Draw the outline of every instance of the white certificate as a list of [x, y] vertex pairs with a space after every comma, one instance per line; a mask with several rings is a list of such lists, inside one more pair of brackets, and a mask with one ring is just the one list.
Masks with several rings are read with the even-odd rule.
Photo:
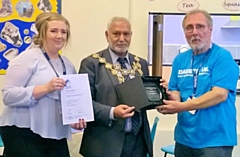
[[94, 121], [94, 115], [93, 110], [92, 101], [89, 83], [88, 76], [87, 74], [74, 74], [70, 75], [61, 75], [60, 78], [64, 79], [66, 82], [66, 86], [61, 91], [61, 95], [62, 115], [63, 123], [64, 125], [69, 124], [78, 123], [79, 119], [83, 119], [87, 122], [92, 121]]

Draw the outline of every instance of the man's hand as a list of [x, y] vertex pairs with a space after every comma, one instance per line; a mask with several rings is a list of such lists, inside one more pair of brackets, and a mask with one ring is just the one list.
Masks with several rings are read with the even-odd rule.
[[163, 114], [173, 114], [183, 111], [183, 107], [182, 102], [169, 100], [163, 100], [164, 104], [167, 104], [165, 105], [157, 106], [156, 108], [158, 112], [162, 113]]
[[165, 79], [161, 79], [160, 82], [160, 86], [164, 87], [166, 90], [167, 92], [168, 88], [168, 84], [166, 80]]
[[130, 107], [127, 105], [121, 104], [117, 106], [114, 108], [114, 117], [119, 118], [125, 118], [132, 117], [134, 114], [134, 108], [136, 107]]
[[181, 101], [180, 97], [180, 93], [177, 91], [166, 91], [166, 92], [168, 96], [169, 101], [170, 100], [177, 101]]

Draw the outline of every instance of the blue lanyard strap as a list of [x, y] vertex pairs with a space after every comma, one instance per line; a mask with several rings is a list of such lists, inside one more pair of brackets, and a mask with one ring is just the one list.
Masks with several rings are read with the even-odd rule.
[[199, 71], [200, 71], [202, 67], [206, 57], [207, 57], [207, 53], [206, 53], [203, 59], [203, 60], [200, 65], [198, 69], [196, 70], [198, 71], [194, 71], [193, 66], [194, 59], [194, 55], [192, 55], [191, 64], [192, 71], [193, 75], [193, 96], [195, 96], [197, 88], [198, 80]]
[[[59, 76], [54, 67], [48, 55], [44, 49], [43, 48], [41, 49], [45, 57], [51, 66], [55, 73], [58, 78]], [[58, 53], [58, 55], [61, 61], [63, 70], [63, 75], [66, 75], [66, 67], [62, 58]]]

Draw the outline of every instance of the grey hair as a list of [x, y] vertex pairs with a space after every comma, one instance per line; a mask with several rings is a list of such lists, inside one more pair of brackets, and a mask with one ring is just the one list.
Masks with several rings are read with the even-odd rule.
[[107, 32], [109, 32], [109, 30], [112, 24], [118, 21], [126, 21], [129, 25], [131, 30], [131, 25], [128, 19], [124, 17], [120, 17], [116, 16], [114, 17], [112, 17], [109, 21], [107, 27]]
[[202, 13], [205, 17], [209, 26], [212, 27], [213, 27], [213, 21], [209, 13], [205, 10], [198, 9], [194, 9], [190, 11], [185, 15], [184, 19], [183, 17], [182, 26], [183, 30], [185, 26], [185, 22], [188, 16], [191, 15], [198, 13]]

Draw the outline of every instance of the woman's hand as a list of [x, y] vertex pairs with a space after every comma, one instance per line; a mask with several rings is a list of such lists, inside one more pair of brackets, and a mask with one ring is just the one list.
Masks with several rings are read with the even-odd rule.
[[57, 90], [62, 90], [64, 87], [66, 83], [65, 80], [64, 80], [60, 78], [54, 77], [56, 78], [52, 78], [47, 84], [43, 85], [39, 85], [35, 86], [33, 92], [32, 96], [36, 99], [38, 99], [47, 94], [53, 92]]
[[46, 85], [45, 83], [45, 86], [49, 92], [50, 93], [55, 91], [56, 90], [62, 90], [64, 87], [66, 83], [64, 82], [66, 81], [61, 78], [55, 77], [56, 78], [52, 78]]
[[79, 122], [74, 124], [71, 124], [71, 126], [72, 128], [77, 130], [81, 130], [87, 127], [87, 124], [84, 119], [79, 119]]

